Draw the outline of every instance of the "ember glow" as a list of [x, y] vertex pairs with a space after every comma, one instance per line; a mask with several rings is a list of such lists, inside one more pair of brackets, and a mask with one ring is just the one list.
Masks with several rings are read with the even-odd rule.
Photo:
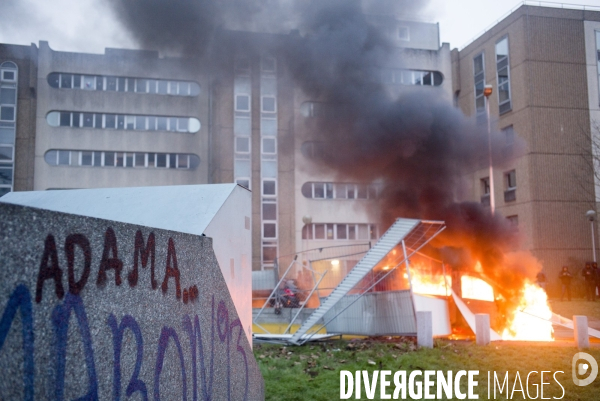
[[502, 333], [502, 340], [542, 341], [554, 341], [553, 334], [553, 329], [550, 320], [552, 316], [552, 312], [548, 304], [548, 300], [546, 292], [538, 286], [527, 281], [523, 289], [519, 305], [513, 312], [512, 318], [508, 316], [509, 325]]

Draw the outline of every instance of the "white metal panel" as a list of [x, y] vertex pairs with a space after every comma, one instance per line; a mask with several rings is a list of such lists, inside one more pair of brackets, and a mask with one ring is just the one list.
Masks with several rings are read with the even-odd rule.
[[417, 332], [413, 304], [409, 290], [376, 292], [364, 294], [353, 294], [344, 296], [337, 304], [324, 315], [323, 320], [327, 323], [326, 328], [328, 333], [352, 334], [373, 336], [382, 335], [413, 335]]
[[[468, 307], [456, 293], [452, 289], [452, 295], [453, 299], [459, 310], [473, 332], [474, 333], [476, 332], [475, 325], [475, 316]], [[497, 332], [490, 328], [490, 341], [497, 341], [502, 340], [500, 336]]]
[[415, 309], [417, 312], [422, 311], [432, 311], [433, 333], [434, 336], [444, 336], [452, 334], [451, 325], [449, 315], [448, 302], [444, 299], [426, 295], [414, 294], [414, 299]]
[[[558, 325], [574, 330], [574, 326], [573, 321], [574, 320], [568, 319], [560, 315], [553, 313], [552, 312], [552, 317], [550, 321], [554, 324]], [[600, 331], [592, 328], [588, 326], [588, 334], [596, 338], [600, 338]]]
[[11, 192], [0, 198], [0, 202], [16, 204], [78, 215], [94, 217], [192, 234], [201, 235], [234, 189], [237, 184], [213, 184], [209, 185], [192, 185], [141, 187], [87, 189], [69, 190], [39, 191]]
[[204, 232], [208, 236], [213, 238], [213, 249], [241, 321], [250, 342], [252, 337], [252, 278], [251, 219], [251, 192], [240, 186], [236, 186], [209, 223]]

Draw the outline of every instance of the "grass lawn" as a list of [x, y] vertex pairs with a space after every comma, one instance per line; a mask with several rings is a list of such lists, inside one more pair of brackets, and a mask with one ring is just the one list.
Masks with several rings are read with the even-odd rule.
[[[553, 371], [550, 375], [546, 374], [544, 380], [547, 384], [544, 388], [544, 398], [561, 397], [563, 391], [551, 375], [556, 371], [564, 371], [556, 377], [565, 390], [564, 401], [600, 400], [600, 377], [587, 387], [574, 386], [571, 376], [571, 360], [577, 351], [575, 347], [542, 344], [510, 343], [501, 342], [484, 347], [477, 346], [471, 342], [452, 342], [443, 340], [437, 341], [433, 349], [418, 349], [409, 338], [381, 338], [349, 341], [338, 340], [296, 347], [266, 344], [255, 344], [254, 351], [265, 381], [266, 400], [340, 400], [340, 371], [377, 370], [407, 371], [407, 378], [412, 370], [451, 370], [454, 374], [460, 370], [479, 370], [477, 392], [480, 400], [487, 400], [488, 385], [487, 380], [488, 371], [497, 373], [503, 380], [505, 373], [509, 372], [509, 386], [512, 391], [518, 371], [525, 389], [527, 374], [531, 371]], [[540, 374], [532, 375], [529, 388], [531, 397], [535, 398], [536, 387], [532, 383], [540, 384]], [[600, 347], [586, 351], [600, 362]], [[523, 393], [516, 391], [511, 399], [524, 400]], [[507, 400], [506, 389], [503, 396], [497, 395], [496, 400]], [[393, 381], [387, 393], [393, 393]], [[367, 399], [363, 387], [361, 399]], [[461, 382], [466, 392], [466, 379]], [[380, 399], [378, 386], [375, 399]], [[517, 380], [516, 389], [521, 389]]]

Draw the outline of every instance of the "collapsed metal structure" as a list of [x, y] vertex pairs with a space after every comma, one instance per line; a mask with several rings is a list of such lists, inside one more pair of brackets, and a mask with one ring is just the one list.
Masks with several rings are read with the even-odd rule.
[[[444, 222], [399, 218], [382, 236], [377, 243], [365, 252], [363, 256], [326, 297], [319, 297], [318, 307], [300, 323], [298, 328], [292, 335], [290, 332], [305, 306], [306, 302], [298, 309], [282, 334], [272, 334], [261, 325], [261, 317], [266, 307], [275, 297], [293, 267], [307, 269], [313, 277], [313, 285], [307, 298], [311, 298], [317, 291], [329, 270], [319, 271], [312, 268], [312, 262], [299, 264], [296, 256], [292, 261], [254, 319], [254, 324], [266, 332], [263, 334], [254, 334], [255, 338], [268, 338], [299, 345], [322, 336], [319, 332], [325, 327], [329, 336], [343, 334], [388, 335], [412, 335], [416, 334], [415, 301], [412, 289], [396, 291], [372, 292], [377, 285], [404, 265], [410, 282], [409, 259], [429, 242], [445, 229]], [[362, 319], [351, 319], [360, 311], [369, 310], [372, 321], [367, 326]], [[392, 250], [401, 244], [402, 251], [398, 256], [390, 257]], [[387, 257], [387, 269], [373, 270]], [[339, 254], [341, 259], [349, 254]]]

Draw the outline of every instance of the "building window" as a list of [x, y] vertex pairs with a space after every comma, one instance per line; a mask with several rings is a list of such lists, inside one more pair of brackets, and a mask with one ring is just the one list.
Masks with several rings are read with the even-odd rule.
[[506, 184], [506, 188], [509, 189], [517, 188], [516, 187], [516, 171], [514, 170], [508, 171], [510, 172], [505, 173]]
[[252, 174], [250, 161], [252, 156], [252, 145], [251, 141], [252, 131], [252, 119], [250, 111], [251, 104], [252, 86], [249, 76], [251, 64], [248, 57], [238, 55], [235, 59], [233, 92], [234, 102], [234, 164], [234, 182], [248, 189], [252, 189], [252, 183], [251, 178]]
[[484, 206], [490, 206], [490, 181], [489, 177], [485, 177], [481, 179], [480, 180], [480, 189], [481, 197], [480, 195], [481, 204]]
[[273, 155], [277, 153], [277, 147], [276, 138], [274, 137], [263, 137], [261, 141], [262, 143], [262, 154], [271, 155]]
[[77, 128], [114, 129], [151, 131], [165, 131], [191, 133], [195, 133], [199, 131], [201, 127], [201, 122], [196, 118], [144, 116], [91, 113], [85, 113], [62, 111], [54, 111], [49, 113], [46, 118], [49, 125], [55, 127], [73, 127]]
[[276, 111], [276, 98], [273, 96], [263, 96], [261, 99], [261, 108], [262, 112], [267, 113], [275, 113]]
[[263, 264], [266, 266], [273, 266], [277, 257], [277, 246], [270, 246], [266, 245], [262, 247], [262, 256]]
[[398, 31], [397, 29], [398, 36], [397, 36], [399, 40], [404, 41], [410, 41], [410, 36], [409, 27], [405, 26], [398, 26]]
[[336, 183], [332, 182], [307, 182], [302, 185], [301, 192], [306, 198], [317, 199], [377, 199], [380, 197], [382, 186], [377, 184]]
[[480, 180], [481, 184], [481, 189], [482, 195], [489, 195], [490, 193], [490, 181], [489, 177], [485, 177]]
[[235, 111], [239, 111], [248, 112], [250, 111], [250, 96], [246, 94], [236, 94], [235, 99]]
[[276, 180], [272, 179], [263, 179], [262, 191], [262, 195], [265, 196], [275, 196], [277, 195], [276, 186]]
[[278, 192], [278, 160], [277, 137], [278, 131], [277, 108], [277, 79], [275, 74], [276, 64], [275, 59], [270, 56], [261, 56], [260, 93], [260, 107], [261, 111], [260, 122], [260, 173], [262, 185], [261, 198], [262, 209], [261, 214], [261, 220], [263, 236], [262, 241], [263, 255], [262, 253], [261, 269], [273, 267], [272, 256], [278, 254], [278, 218], [277, 214], [279, 197]]
[[18, 71], [17, 66], [14, 62], [6, 61], [0, 65], [0, 81], [11, 83], [16, 83], [17, 81]]
[[504, 173], [504, 178], [505, 190], [504, 194], [505, 202], [510, 202], [516, 200], [516, 190], [517, 186], [516, 179], [516, 170], [512, 170]]
[[2, 105], [1, 107], [0, 105], [0, 121], [3, 121], [14, 122], [16, 117], [15, 108], [15, 106]]
[[250, 149], [251, 144], [250, 137], [236, 137], [235, 140], [235, 151], [236, 153], [249, 154], [251, 151], [251, 147]]
[[200, 92], [200, 84], [190, 81], [173, 81], [142, 78], [131, 78], [111, 76], [102, 76], [53, 72], [48, 75], [47, 80], [48, 84], [53, 88], [107, 91], [129, 92], [192, 97], [198, 96]]
[[236, 184], [237, 184], [245, 188], [250, 189], [250, 179], [248, 178], [241, 178], [241, 177], [236, 179]]
[[518, 215], [510, 215], [512, 216], [507, 216], [506, 218], [513, 227], [518, 227]]
[[378, 226], [375, 224], [364, 224], [318, 223], [305, 225], [302, 229], [302, 239], [313, 240], [311, 239], [320, 240], [375, 240], [379, 238]]
[[0, 145], [0, 166], [4, 166], [8, 163], [12, 164], [14, 156], [13, 154], [14, 152], [14, 146], [6, 145]]
[[17, 109], [18, 90], [17, 86], [18, 72], [17, 65], [9, 61], [0, 64], [0, 196], [12, 191], [14, 182], [14, 169]]
[[485, 112], [485, 99], [484, 95], [485, 79], [485, 71], [484, 54], [483, 52], [474, 57], [473, 61], [474, 75], [475, 99], [475, 107], [476, 113], [481, 113]]
[[200, 163], [199, 157], [193, 154], [163, 153], [125, 152], [101, 151], [58, 150], [57, 150], [48, 150], [44, 156], [45, 160], [49, 165], [58, 166], [117, 167], [154, 168], [163, 168], [193, 170], [197, 168]]
[[443, 82], [443, 75], [438, 71], [411, 70], [391, 69], [382, 69], [382, 82], [385, 84], [410, 85], [429, 86], [440, 86]]
[[497, 42], [495, 47], [496, 51], [496, 61], [497, 77], [498, 93], [499, 113], [502, 114], [511, 110], [510, 82], [509, 67], [509, 50], [508, 37], [505, 37]]

